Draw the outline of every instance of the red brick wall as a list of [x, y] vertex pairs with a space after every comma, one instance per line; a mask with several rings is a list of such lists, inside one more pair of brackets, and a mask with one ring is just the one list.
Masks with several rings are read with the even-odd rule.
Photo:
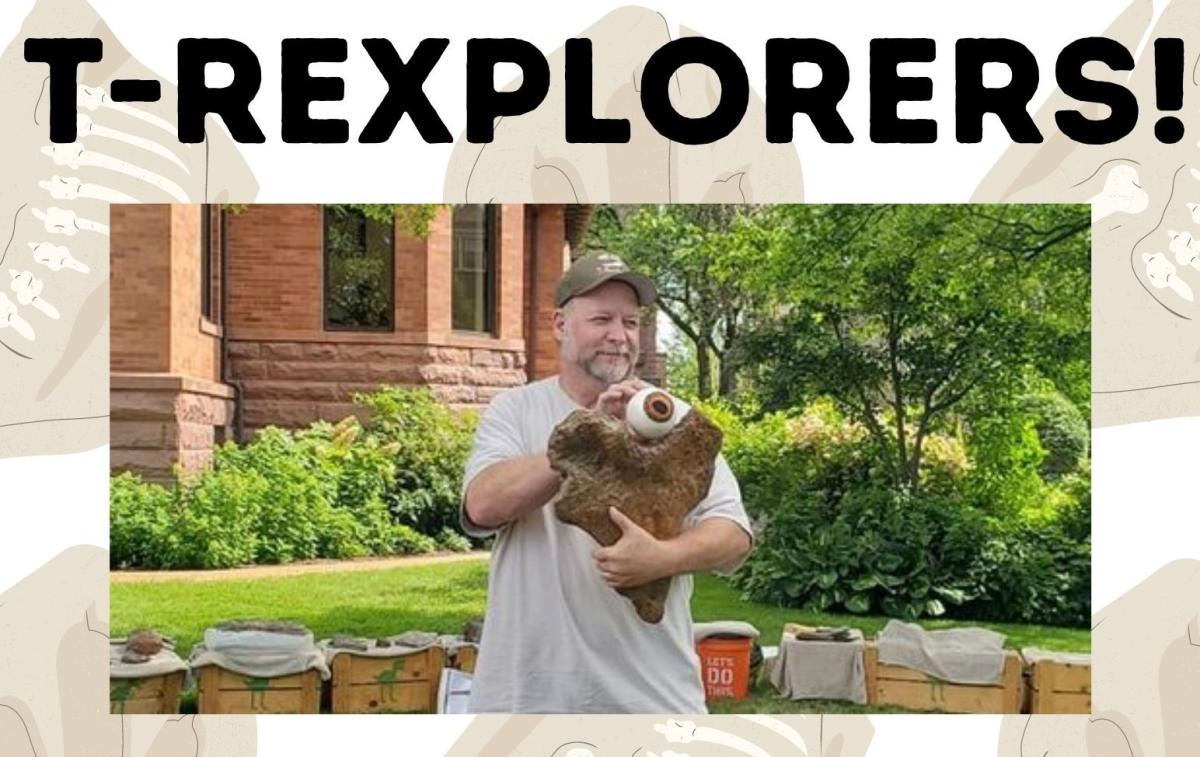
[[503, 339], [524, 339], [525, 293], [525, 233], [524, 210], [522, 205], [501, 205], [500, 210], [499, 228], [500, 244], [498, 252], [497, 285], [498, 289], [497, 336]]
[[170, 373], [213, 381], [220, 381], [220, 340], [216, 331], [201, 324], [201, 283], [200, 228], [203, 205], [172, 205], [171, 209], [170, 240], [171, 259], [170, 278], [170, 315], [172, 327], [170, 333]]
[[225, 327], [230, 342], [230, 376], [243, 390], [243, 435], [269, 424], [299, 427], [317, 419], [338, 420], [352, 411], [351, 394], [373, 390], [384, 383], [430, 387], [442, 400], [455, 405], [485, 405], [501, 388], [526, 382], [523, 330], [523, 206], [502, 205], [497, 278], [497, 335], [461, 334], [451, 329], [451, 209], [440, 208], [424, 239], [396, 234], [394, 331], [389, 332], [324, 331], [321, 308], [323, 264], [322, 211], [319, 205], [259, 205], [229, 219], [229, 305]]
[[532, 232], [536, 246], [532, 251], [529, 285], [533, 291], [530, 317], [526, 335], [530, 379], [541, 379], [558, 371], [558, 346], [553, 334], [553, 314], [556, 308], [554, 294], [557, 282], [565, 269], [568, 253], [564, 224], [564, 205], [539, 205], [529, 207], [532, 214]]
[[228, 289], [225, 326], [230, 336], [267, 332], [278, 335], [285, 333], [309, 335], [322, 331], [322, 213], [320, 205], [249, 205], [242, 212], [228, 214]]
[[219, 339], [214, 328], [201, 326], [200, 205], [114, 205], [111, 210], [110, 367], [115, 372], [167, 373], [212, 381], [219, 380]]
[[165, 372], [169, 370], [171, 321], [169, 299], [170, 255], [169, 246], [171, 205], [112, 205], [110, 209], [110, 365], [112, 371]]

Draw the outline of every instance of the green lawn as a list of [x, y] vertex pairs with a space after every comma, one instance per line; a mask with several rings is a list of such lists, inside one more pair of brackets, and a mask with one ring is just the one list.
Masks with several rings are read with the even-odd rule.
[[[311, 629], [319, 640], [340, 633], [369, 637], [386, 636], [414, 629], [458, 634], [466, 620], [484, 613], [487, 570], [483, 560], [378, 570], [319, 574], [264, 579], [193, 582], [123, 583], [111, 585], [112, 634], [119, 637], [137, 628], [151, 627], [177, 639], [177, 651], [186, 658], [192, 646], [201, 640], [204, 628], [224, 620], [240, 618], [270, 618], [299, 622]], [[815, 625], [853, 625], [872, 635], [882, 628], [887, 618], [808, 612], [746, 602], [722, 580], [712, 576], [700, 576], [693, 600], [693, 614], [696, 620], [738, 619], [750, 622], [762, 632], [762, 644], [777, 644], [785, 621]], [[1084, 652], [1091, 650], [1089, 630], [1024, 625], [977, 623], [1006, 634], [1010, 647], [1035, 646], [1054, 650]], [[715, 702], [713, 712], [881, 712], [889, 710], [859, 707], [843, 702], [795, 702], [778, 697], [767, 683], [759, 683], [750, 699], [740, 703]], [[931, 629], [965, 624], [952, 621], [922, 622]]]

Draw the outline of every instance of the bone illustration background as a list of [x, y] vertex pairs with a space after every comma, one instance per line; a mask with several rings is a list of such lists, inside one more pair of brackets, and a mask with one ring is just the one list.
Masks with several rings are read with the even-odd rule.
[[[1034, 117], [1046, 140], [1042, 145], [1013, 145], [980, 184], [972, 200], [979, 202], [1089, 202], [1093, 203], [1092, 254], [1093, 288], [1093, 425], [1097, 427], [1171, 417], [1200, 415], [1200, 267], [1195, 263], [1200, 250], [1200, 215], [1195, 212], [1200, 196], [1200, 107], [1195, 98], [1200, 92], [1200, 5], [1187, 2], [1154, 3], [1150, 0], [1137, 0], [1101, 35], [1119, 41], [1136, 56], [1133, 72], [1113, 72], [1098, 64], [1084, 68], [1088, 77], [1121, 83], [1137, 96], [1141, 114], [1134, 132], [1116, 144], [1091, 146], [1072, 142], [1056, 131], [1053, 112], [1076, 103], [1057, 91]], [[1174, 114], [1185, 123], [1185, 136], [1175, 145], [1162, 144], [1154, 135], [1155, 72], [1152, 39], [1162, 36], [1185, 38], [1184, 109]], [[1107, 110], [1093, 105], [1089, 118], [1102, 118]]]
[[[100, 95], [113, 77], [154, 77], [121, 48], [87, 4], [73, 0], [40, 0], [0, 60], [7, 105], [0, 118], [6, 142], [5, 182], [1, 184], [0, 307], [0, 456], [60, 453], [95, 447], [107, 441], [107, 212], [103, 202], [128, 201], [251, 201], [258, 187], [229, 142], [215, 133], [207, 145], [180, 146], [169, 130], [175, 92], [165, 85], [161, 102], [124, 113]], [[1066, 100], [1056, 93], [1037, 114], [1046, 144], [1012, 147], [978, 187], [975, 201], [1094, 201], [1096, 373], [1114, 382], [1094, 386], [1097, 425], [1193, 414], [1200, 410], [1200, 333], [1196, 329], [1200, 277], [1193, 263], [1197, 232], [1200, 183], [1196, 165], [1195, 38], [1200, 31], [1199, 8], [1178, 0], [1157, 11], [1151, 0], [1137, 0], [1105, 33], [1135, 51], [1152, 35], [1189, 37], [1183, 143], [1163, 146], [1150, 136], [1154, 114], [1118, 146], [1086, 147], [1055, 136], [1050, 114]], [[793, 147], [764, 144], [762, 102], [755, 95], [738, 131], [712, 146], [671, 145], [638, 119], [636, 78], [648, 53], [673, 35], [666, 18], [646, 8], [622, 8], [582, 32], [623, 61], [597, 63], [596, 115], [631, 115], [633, 139], [626, 145], [567, 145], [558, 122], [562, 109], [561, 50], [551, 55], [552, 88], [542, 109], [501, 123], [491, 145], [470, 145], [460, 138], [446, 170], [446, 202], [801, 201], [801, 165]], [[99, 548], [79, 547], [64, 553], [0, 597], [0, 744], [17, 744], [17, 755], [254, 755], [254, 718], [108, 718], [102, 671], [107, 631], [107, 554]], [[999, 756], [1164, 754], [1189, 727], [1168, 713], [1194, 712], [1200, 696], [1182, 685], [1162, 687], [1145, 705], [1140, 698], [1153, 681], [1155, 667], [1194, 624], [1163, 610], [1196, 590], [1180, 569], [1134, 590], [1145, 613], [1107, 614], [1113, 640], [1134, 639], [1150, 650], [1127, 669], [1102, 663], [1113, 642], [1097, 636], [1096, 717], [1010, 717], [1002, 728]], [[681, 727], [664, 717], [646, 718], [631, 737], [650, 754], [716, 754], [716, 742], [697, 739], [723, 729], [765, 753], [793, 753], [797, 733], [810, 754], [834, 757], [832, 734], [846, 756], [866, 753], [871, 726], [864, 716], [790, 716], [729, 724], [728, 719], [693, 718], [692, 741], [683, 746]], [[81, 67], [80, 150], [57, 150], [47, 140], [45, 74], [20, 56], [23, 38], [50, 35], [100, 36], [105, 42], [105, 62]], [[493, 716], [474, 719], [451, 754], [510, 754], [523, 744], [551, 744], [565, 757], [582, 737], [601, 747], [612, 733], [611, 720]], [[712, 76], [685, 68], [672, 95], [683, 112], [704, 112], [715, 100]], [[1152, 69], [1142, 48], [1130, 84], [1143, 103], [1154, 102]]]
[[[107, 85], [113, 78], [158, 78], [126, 51], [83, 0], [44, 0], [36, 4], [17, 35], [0, 56], [0, 81], [4, 82], [5, 108], [0, 114], [0, 131], [5, 143], [4, 179], [0, 186], [0, 377], [0, 457], [82, 451], [108, 443], [108, 202], [212, 202], [253, 199], [258, 187], [230, 140], [216, 127], [206, 144], [179, 144], [174, 128], [175, 88], [164, 84], [160, 102], [133, 105], [113, 102], [107, 97]], [[78, 137], [73, 144], [51, 144], [48, 134], [49, 97], [46, 66], [24, 61], [23, 39], [41, 36], [92, 36], [104, 41], [103, 61], [79, 66]]]
[[[230, 141], [216, 129], [207, 144], [180, 145], [169, 117], [175, 110], [174, 87], [163, 85], [161, 102], [133, 107], [108, 101], [106, 87], [113, 78], [158, 78], [125, 51], [87, 3], [76, 0], [40, 0], [0, 58], [5, 107], [0, 114], [0, 132], [5, 142], [4, 181], [0, 183], [0, 414], [0, 457], [82, 451], [108, 443], [108, 202], [197, 202], [253, 199], [258, 187]], [[0, 753], [17, 757], [67, 757], [102, 754], [124, 757], [251, 757], [257, 750], [255, 720], [188, 716], [110, 716], [107, 690], [108, 552], [99, 547], [79, 546], [67, 550], [0, 597]], [[47, 71], [23, 61], [23, 39], [38, 36], [92, 36], [104, 41], [104, 61], [80, 66], [79, 137], [73, 145], [55, 145], [49, 142]]]
[[1091, 717], [1006, 717], [1001, 732], [998, 757], [1026, 757], [1048, 754], [1054, 757], [1147, 757], [1154, 755], [1173, 757], [1195, 754], [1200, 738], [1200, 721], [1195, 717], [1200, 698], [1200, 560], [1179, 560], [1169, 564], [1092, 616], [1093, 673]]
[[644, 757], [764, 757], [787, 754], [797, 757], [864, 757], [875, 732], [866, 716], [813, 715], [700, 717], [621, 716], [621, 728], [613, 728], [611, 716], [561, 717], [525, 716], [478, 716], [448, 752], [446, 757], [503, 757], [519, 755], [554, 757], [606, 757], [613, 755]]

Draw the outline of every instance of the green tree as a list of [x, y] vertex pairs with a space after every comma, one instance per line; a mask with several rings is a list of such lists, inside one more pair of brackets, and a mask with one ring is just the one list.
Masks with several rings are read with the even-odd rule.
[[655, 280], [659, 294], [657, 305], [690, 342], [696, 359], [696, 395], [703, 399], [712, 396], [715, 373], [717, 395], [729, 398], [735, 390], [737, 376], [745, 364], [741, 348], [741, 337], [763, 312], [764, 290], [750, 274], [770, 253], [776, 231], [769, 208], [754, 206], [710, 205], [608, 206], [597, 208], [583, 246], [588, 249], [605, 249], [620, 255], [631, 266], [648, 272]]
[[961, 402], [972, 397], [1003, 401], [1020, 391], [1022, 375], [1031, 364], [1050, 374], [1072, 375], [1068, 367], [1088, 361], [1090, 218], [1085, 206], [849, 206], [779, 206], [773, 215], [780, 235], [775, 253], [763, 261], [770, 274], [754, 279], [772, 289], [772, 318], [745, 341], [745, 358], [753, 362], [768, 408], [800, 405], [806, 397], [828, 394], [869, 429], [895, 485], [917, 489], [925, 439]]

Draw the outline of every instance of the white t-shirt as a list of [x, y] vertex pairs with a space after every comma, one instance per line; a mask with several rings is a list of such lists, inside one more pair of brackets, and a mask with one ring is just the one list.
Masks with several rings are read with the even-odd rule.
[[[552, 502], [498, 529], [491, 553], [487, 609], [469, 708], [471, 712], [532, 713], [706, 713], [698, 658], [694, 651], [690, 605], [692, 581], [690, 574], [673, 577], [663, 619], [655, 625], [639, 619], [630, 601], [605, 584], [591, 556], [599, 544], [583, 530], [560, 521], [554, 513]], [[498, 394], [481, 418], [464, 477], [464, 489], [481, 470], [503, 460], [545, 452], [553, 428], [579, 406], [565, 394], [555, 376]], [[730, 519], [751, 534], [736, 480], [723, 457], [719, 457], [709, 495], [688, 514], [687, 526], [714, 517]], [[460, 509], [460, 519], [466, 532], [482, 537], [494, 533], [471, 524]]]

